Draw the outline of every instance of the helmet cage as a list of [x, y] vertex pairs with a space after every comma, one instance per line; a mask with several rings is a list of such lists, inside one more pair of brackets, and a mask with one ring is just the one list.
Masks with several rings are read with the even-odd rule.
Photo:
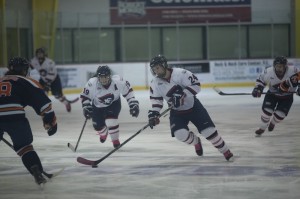
[[97, 70], [96, 74], [101, 85], [104, 86], [109, 86], [111, 82], [111, 72], [110, 68], [106, 65], [102, 66], [99, 66]]
[[287, 69], [287, 58], [284, 56], [279, 56], [275, 58], [273, 62], [273, 66], [274, 72], [275, 72], [277, 76], [281, 77], [284, 76], [285, 73]]

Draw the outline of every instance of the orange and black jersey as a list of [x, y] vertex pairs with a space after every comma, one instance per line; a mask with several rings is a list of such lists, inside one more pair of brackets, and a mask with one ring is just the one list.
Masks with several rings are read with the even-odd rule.
[[24, 107], [31, 106], [35, 111], [38, 115], [42, 116], [44, 121], [46, 118], [50, 121], [55, 120], [55, 115], [52, 109], [52, 105], [51, 101], [41, 88], [39, 83], [32, 79], [21, 76], [13, 75], [7, 75], [0, 78], [0, 122], [7, 121], [12, 121], [19, 120], [25, 118], [25, 112]]

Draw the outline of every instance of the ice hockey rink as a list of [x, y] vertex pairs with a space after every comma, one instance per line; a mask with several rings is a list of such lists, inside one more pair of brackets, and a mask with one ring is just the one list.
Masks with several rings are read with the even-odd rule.
[[[295, 95], [293, 105], [287, 118], [275, 127], [273, 132], [266, 131], [261, 138], [255, 137], [254, 133], [260, 122], [260, 115], [263, 98], [256, 99], [251, 96], [220, 96], [211, 88], [206, 88], [201, 91], [198, 97], [207, 109], [216, 125], [219, 132], [235, 156], [235, 162], [227, 162], [223, 156], [206, 140], [201, 135], [204, 152], [204, 157], [197, 157], [192, 146], [185, 145], [170, 136], [168, 116], [161, 118], [161, 123], [152, 130], [147, 128], [114, 153], [100, 163], [98, 168], [93, 168], [77, 163], [76, 158], [79, 156], [94, 160], [99, 159], [113, 150], [112, 144], [109, 137], [105, 143], [101, 143], [89, 120], [80, 141], [77, 152], [73, 152], [67, 147], [67, 143], [76, 144], [85, 120], [83, 116], [80, 102], [73, 104], [71, 113], [67, 113], [63, 104], [51, 97], [58, 121], [58, 132], [53, 136], [49, 137], [43, 128], [41, 118], [35, 114], [33, 110], [27, 107], [26, 111], [34, 134], [33, 146], [40, 156], [45, 170], [50, 173], [65, 167], [63, 172], [45, 185], [43, 190], [39, 189], [35, 183], [33, 178], [24, 167], [21, 160], [12, 149], [7, 146], [4, 142], [0, 142], [0, 199], [97, 199], [199, 199], [259, 199], [263, 198], [276, 199], [300, 199], [300, 193], [300, 103], [300, 97]], [[140, 114], [137, 119], [130, 116], [128, 106], [122, 98], [122, 109], [119, 120], [120, 124], [120, 142], [126, 140], [147, 124], [147, 113], [150, 106], [148, 91], [136, 91], [136, 97], [140, 103]], [[243, 88], [220, 88], [225, 92], [252, 92], [252, 87]], [[78, 94], [67, 95], [68, 99], [76, 98]], [[192, 124], [189, 129], [196, 131]], [[10, 141], [6, 133], [3, 137]]]

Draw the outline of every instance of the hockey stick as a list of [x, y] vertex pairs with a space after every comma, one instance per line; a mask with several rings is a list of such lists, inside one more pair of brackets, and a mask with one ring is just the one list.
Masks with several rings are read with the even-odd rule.
[[[114, 149], [106, 155], [103, 157], [97, 160], [93, 161], [94, 160], [89, 160], [82, 157], [78, 157], [77, 160], [79, 163], [91, 166], [94, 168], [96, 168], [98, 164], [104, 160], [116, 151], [118, 150], [128, 142], [132, 139], [139, 134], [148, 127], [149, 127], [149, 123], [143, 127], [139, 130], [133, 135], [126, 140], [118, 147]], [[159, 117], [161, 117], [165, 115], [172, 107], [169, 107], [169, 108], [162, 112]]]
[[[52, 173], [48, 173], [44, 171], [41, 172], [49, 179], [53, 178], [59, 174], [64, 170], [64, 168], [58, 171], [59, 172], [54, 173], [50, 174]], [[0, 139], [12, 149], [15, 151], [15, 150], [12, 144], [4, 138]]]
[[[252, 93], [226, 93], [222, 91], [218, 88], [217, 87], [213, 87], [214, 90], [220, 95], [224, 96], [237, 95], [252, 95]], [[278, 92], [270, 92], [272, 93], [268, 92], [263, 92], [260, 94], [281, 94]], [[287, 92], [290, 93], [297, 93], [295, 92]]]
[[66, 99], [68, 102], [72, 104], [73, 103], [77, 102], [79, 99], [79, 97], [74, 98], [76, 99], [70, 100]]
[[69, 143], [67, 144], [68, 148], [69, 148], [74, 152], [76, 152], [77, 148], [79, 144], [79, 142], [80, 140], [86, 125], [88, 119], [86, 118], [84, 123], [80, 134], [77, 142], [75, 148]]

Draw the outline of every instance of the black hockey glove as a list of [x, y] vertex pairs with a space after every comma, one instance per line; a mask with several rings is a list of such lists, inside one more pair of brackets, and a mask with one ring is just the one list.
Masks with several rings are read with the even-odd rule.
[[90, 119], [91, 118], [93, 113], [93, 109], [92, 105], [88, 104], [85, 105], [84, 103], [83, 108], [83, 114], [86, 119]]
[[160, 118], [159, 120], [160, 113], [158, 111], [154, 111], [150, 110], [148, 112], [149, 125], [151, 129], [154, 129], [152, 128], [160, 123]]
[[259, 85], [255, 87], [252, 92], [252, 96], [255, 98], [260, 98], [263, 91], [264, 87], [263, 87]]
[[50, 136], [54, 135], [57, 131], [57, 123], [51, 127], [47, 130], [48, 135]]
[[43, 117], [43, 123], [45, 130], [47, 130], [48, 135], [51, 136], [55, 134], [57, 130], [57, 126], [56, 117], [54, 113], [55, 112], [49, 112], [51, 113], [46, 113]]
[[130, 113], [132, 117], [138, 117], [139, 113], [139, 102], [137, 100], [134, 100], [130, 101], [129, 105], [130, 109]]

